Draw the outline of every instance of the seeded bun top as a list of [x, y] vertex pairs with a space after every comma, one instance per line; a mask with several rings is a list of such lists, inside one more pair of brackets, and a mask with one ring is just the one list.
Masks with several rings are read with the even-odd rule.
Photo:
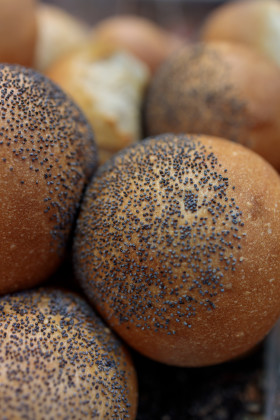
[[75, 104], [53, 83], [49, 79], [30, 69], [15, 65], [2, 65], [0, 67], [0, 88], [1, 92], [0, 119], [0, 226], [2, 241], [0, 252], [0, 294], [30, 286], [49, 276], [60, 261], [64, 251], [84, 186], [96, 166], [96, 150], [92, 132], [84, 116]]
[[199, 366], [221, 362], [246, 352], [264, 337], [279, 315], [280, 285], [280, 178], [271, 166], [260, 157], [246, 148], [229, 141], [209, 137], [162, 135], [142, 142], [120, 153], [109, 163], [100, 168], [88, 188], [82, 206], [77, 225], [74, 244], [74, 257], [77, 276], [87, 295], [108, 322], [128, 343], [147, 356], [166, 363], [185, 366]]
[[145, 109], [145, 118], [148, 135], [155, 135], [168, 132], [202, 134], [222, 137], [242, 144], [258, 153], [271, 163], [276, 169], [280, 171], [280, 70], [273, 62], [247, 46], [224, 42], [213, 42], [209, 43], [199, 43], [183, 48], [163, 65], [152, 81], [147, 97]]
[[14, 419], [18, 418], [41, 419], [134, 419], [137, 405], [137, 389], [135, 371], [128, 355], [119, 341], [94, 313], [85, 301], [75, 294], [57, 290], [40, 289], [36, 291], [31, 291], [0, 297], [0, 401], [2, 418]]

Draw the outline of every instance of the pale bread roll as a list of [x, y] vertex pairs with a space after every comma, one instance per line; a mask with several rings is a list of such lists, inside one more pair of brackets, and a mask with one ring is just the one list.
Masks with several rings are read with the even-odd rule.
[[243, 43], [256, 49], [271, 59], [280, 66], [280, 52], [279, 48], [280, 40], [280, 2], [276, 0], [239, 0], [226, 3], [216, 9], [209, 15], [201, 29], [201, 38], [206, 41], [221, 40]]
[[153, 21], [146, 18], [134, 15], [121, 15], [110, 17], [100, 22], [94, 28], [92, 33], [93, 37], [128, 51], [147, 64], [153, 74], [163, 62], [183, 44], [183, 39], [169, 31], [161, 27]]
[[79, 20], [74, 16], [59, 7], [41, 2], [38, 4], [36, 12], [36, 18], [38, 27], [38, 31], [34, 61], [33, 65], [35, 69], [44, 72], [57, 60], [86, 42], [88, 38], [90, 29], [86, 23]]

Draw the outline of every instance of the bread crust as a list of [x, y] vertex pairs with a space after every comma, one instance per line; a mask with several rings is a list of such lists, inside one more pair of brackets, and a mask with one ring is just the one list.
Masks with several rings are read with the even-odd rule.
[[30, 69], [14, 65], [0, 65], [0, 74], [1, 97], [0, 136], [0, 227], [1, 235], [0, 260], [0, 294], [27, 288], [39, 283], [48, 278], [62, 261], [82, 194], [84, 186], [93, 172], [97, 164], [97, 154], [92, 132], [84, 116], [75, 104], [55, 85], [47, 78]]
[[259, 156], [244, 147], [225, 140], [204, 136], [177, 136], [169, 134], [149, 139], [116, 155], [114, 159], [100, 169], [87, 190], [78, 221], [74, 243], [74, 263], [77, 277], [87, 296], [110, 325], [130, 345], [145, 355], [161, 362], [181, 366], [203, 366], [223, 362], [242, 355], [262, 340], [279, 316], [280, 285], [279, 280], [280, 229], [279, 225], [280, 199], [280, 180], [275, 170]]
[[188, 133], [212, 135], [225, 138], [242, 144], [261, 155], [278, 170], [280, 170], [280, 121], [279, 117], [280, 107], [280, 70], [274, 63], [246, 46], [224, 42], [214, 42], [210, 43], [198, 43], [180, 50], [157, 74], [151, 84], [147, 97], [145, 108], [145, 118], [148, 136], [167, 132], [178, 133]]
[[43, 420], [50, 419], [117, 419], [135, 419], [137, 407], [137, 382], [135, 370], [128, 352], [117, 338], [95, 314], [88, 304], [78, 295], [58, 289], [39, 289], [0, 297], [0, 391], [1, 416], [13, 420], [24, 418]]
[[2, 0], [0, 3], [1, 10], [0, 21], [0, 62], [5, 63], [22, 64], [20, 65], [31, 66], [32, 64], [35, 51], [35, 46], [37, 37], [36, 0]]
[[200, 38], [204, 41], [223, 41], [240, 43], [255, 49], [274, 61], [280, 67], [280, 56], [278, 47], [280, 38], [280, 6], [278, 0], [238, 0], [226, 3], [214, 10], [207, 18], [202, 26]]
[[95, 26], [92, 33], [93, 39], [95, 38], [119, 48], [126, 50], [144, 62], [149, 68], [152, 74], [155, 73], [159, 66], [183, 44], [183, 40], [174, 34], [164, 29], [150, 20], [136, 15], [121, 15], [107, 18]]

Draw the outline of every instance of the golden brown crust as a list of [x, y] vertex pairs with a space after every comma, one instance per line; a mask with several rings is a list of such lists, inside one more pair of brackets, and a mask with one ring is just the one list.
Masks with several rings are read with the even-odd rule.
[[37, 34], [36, 9], [36, 0], [0, 0], [0, 7], [1, 12], [0, 17], [0, 62], [5, 63], [14, 63], [27, 66], [31, 66], [33, 62], [33, 58], [35, 50], [35, 46]]
[[259, 11], [263, 11], [267, 3], [277, 3], [277, 1], [272, 0], [261, 1], [263, 0], [240, 0], [238, 1], [232, 1], [217, 8], [211, 13], [210, 13], [201, 29], [201, 35], [203, 40], [221, 40], [237, 42], [241, 42], [247, 39], [249, 44], [250, 44], [257, 40], [259, 34], [254, 31], [252, 32], [250, 24], [248, 26], [248, 17], [253, 21], [255, 21], [257, 26], [261, 25], [262, 16]]
[[136, 374], [131, 360], [126, 350], [120, 342], [94, 313], [85, 301], [75, 294], [54, 289], [40, 289], [6, 296], [0, 298], [0, 394], [1, 416], [12, 420], [24, 418], [43, 420], [60, 419], [135, 419], [137, 407], [137, 387]]
[[74, 245], [74, 257], [77, 276], [89, 298], [113, 328], [134, 348], [153, 359], [170, 364], [185, 366], [200, 366], [223, 362], [246, 352], [262, 339], [273, 325], [280, 313], [279, 255], [280, 249], [280, 178], [273, 168], [260, 157], [244, 147], [225, 140], [200, 136], [176, 136], [169, 134], [147, 140], [116, 155], [112, 161], [101, 167], [87, 190], [78, 221]]
[[95, 26], [93, 32], [93, 38], [99, 39], [100, 41], [109, 43], [114, 46], [128, 51], [147, 64], [153, 74], [163, 62], [183, 44], [183, 41], [178, 37], [164, 29], [148, 19], [134, 15], [122, 15], [105, 19]]
[[273, 60], [280, 66], [280, 56], [278, 47], [280, 38], [280, 6], [278, 0], [237, 0], [228, 2], [217, 8], [209, 15], [201, 29], [201, 39], [205, 41], [222, 41], [235, 42], [247, 45], [257, 50]]
[[84, 186], [96, 166], [96, 150], [91, 130], [81, 112], [71, 100], [55, 85], [48, 79], [33, 71], [20, 66], [0, 65], [1, 102], [0, 131], [0, 227], [1, 234], [0, 263], [0, 294], [17, 290], [37, 284], [48, 277], [61, 262]]
[[280, 107], [280, 72], [278, 67], [264, 57], [244, 46], [222, 42], [204, 44], [195, 44], [191, 47], [184, 48], [158, 72], [152, 83], [148, 94], [145, 112], [148, 135], [154, 135], [167, 132], [179, 133], [183, 132], [212, 135], [226, 138], [244, 145], [258, 153], [271, 163], [276, 169], [280, 170], [280, 121], [279, 117]]

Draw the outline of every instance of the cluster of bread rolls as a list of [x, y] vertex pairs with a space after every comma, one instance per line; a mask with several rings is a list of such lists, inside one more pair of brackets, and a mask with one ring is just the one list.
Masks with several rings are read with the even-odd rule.
[[61, 10], [52, 6], [41, 5], [38, 11], [39, 25], [39, 32], [35, 60], [35, 67], [43, 71], [55, 82], [74, 98], [84, 112], [95, 132], [95, 137], [99, 152], [99, 163], [103, 163], [119, 150], [140, 140], [143, 136], [141, 122], [141, 106], [150, 77], [159, 65], [182, 44], [182, 40], [178, 37], [161, 28], [147, 19], [129, 15], [118, 17], [108, 18], [91, 28], [79, 22]]
[[[0, 41], [0, 77], [1, 99], [0, 130], [0, 333], [0, 405], [4, 418], [68, 419], [135, 419], [137, 411], [137, 381], [135, 369], [124, 343], [146, 356], [159, 362], [182, 367], [206, 366], [224, 362], [246, 354], [266, 336], [280, 315], [280, 122], [280, 71], [272, 39], [278, 34], [278, 4], [275, 0], [234, 2], [218, 8], [202, 25], [200, 39], [189, 43], [147, 19], [129, 15], [109, 18], [92, 27], [59, 8], [30, 0], [12, 0], [3, 7], [3, 28], [11, 34]], [[50, 278], [69, 255], [80, 293], [48, 285]], [[254, 38], [248, 24], [253, 28], [262, 27], [259, 38]], [[246, 13], [250, 16], [245, 31], [240, 16]]]

